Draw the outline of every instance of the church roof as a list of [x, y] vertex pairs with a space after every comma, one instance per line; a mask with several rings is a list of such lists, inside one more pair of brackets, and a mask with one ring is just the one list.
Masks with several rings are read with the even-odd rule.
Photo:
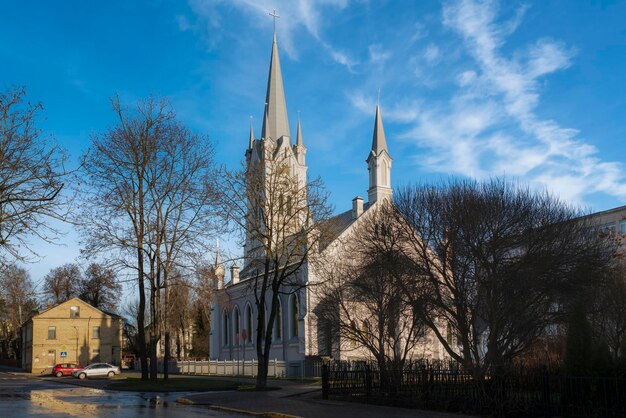
[[372, 142], [372, 146], [370, 156], [373, 152], [373, 154], [377, 156], [384, 150], [388, 153], [386, 139], [379, 105], [377, 104], [376, 108], [376, 112], [374, 129]]
[[[353, 215], [352, 208], [335, 216], [326, 221], [330, 224], [330, 228], [324, 228], [325, 236], [320, 239], [320, 249], [324, 249], [336, 239], [353, 224], [356, 220]], [[363, 209], [364, 212], [368, 210], [371, 205], [370, 203], [366, 202]]]
[[284, 92], [282, 74], [281, 70], [276, 38], [276, 34], [274, 32], [266, 96], [266, 104], [262, 134], [263, 139], [270, 137], [275, 140], [284, 135], [290, 136], [286, 103]]

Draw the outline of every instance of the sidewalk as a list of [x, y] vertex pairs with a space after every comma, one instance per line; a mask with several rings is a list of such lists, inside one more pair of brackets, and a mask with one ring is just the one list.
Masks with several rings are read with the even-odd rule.
[[281, 390], [261, 392], [232, 391], [228, 392], [217, 392], [188, 395], [177, 399], [179, 403], [201, 406], [208, 406], [209, 408], [261, 416], [276, 417], [285, 417], [326, 418], [338, 416], [345, 418], [377, 418], [381, 417], [398, 418], [467, 418], [471, 416], [449, 413], [380, 406], [353, 402], [347, 402], [321, 399], [321, 386], [308, 384], [293, 384], [282, 386]]

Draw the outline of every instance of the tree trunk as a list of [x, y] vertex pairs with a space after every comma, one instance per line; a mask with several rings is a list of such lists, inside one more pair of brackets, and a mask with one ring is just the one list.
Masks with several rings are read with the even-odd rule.
[[168, 379], [168, 364], [170, 357], [170, 334], [166, 327], [166, 329], [164, 335], [165, 339], [164, 346], [165, 353], [164, 354], [163, 377], [164, 379]]
[[145, 310], [146, 302], [144, 284], [143, 257], [143, 253], [141, 248], [138, 248], [138, 276], [139, 298], [139, 304], [137, 314], [137, 325], [138, 329], [137, 342], [137, 348], [139, 353], [141, 368], [141, 380], [148, 380], [148, 362], [146, 353], [145, 320]]

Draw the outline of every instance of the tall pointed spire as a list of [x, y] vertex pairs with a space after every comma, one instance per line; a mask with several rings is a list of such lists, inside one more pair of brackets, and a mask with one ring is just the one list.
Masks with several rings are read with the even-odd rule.
[[219, 246], [219, 239], [217, 239], [216, 244], [216, 252], [215, 265], [216, 267], [220, 265], [221, 265], [221, 256]]
[[252, 115], [250, 118], [250, 130], [249, 143], [249, 147], [250, 151], [253, 147], [254, 141], [254, 136], [252, 122]]
[[390, 199], [392, 194], [391, 183], [391, 170], [392, 160], [388, 151], [380, 109], [379, 103], [377, 103], [372, 145], [371, 150], [366, 161], [368, 165], [369, 177], [368, 202], [373, 203], [381, 199]]
[[296, 146], [302, 147], [303, 145], [300, 117], [298, 113], [297, 131], [296, 140]]
[[383, 150], [387, 150], [387, 146], [385, 134], [382, 120], [380, 112], [380, 107], [377, 102], [376, 111], [375, 122], [371, 149], [375, 155], [379, 155]]
[[275, 140], [284, 135], [290, 136], [287, 112], [286, 102], [284, 94], [284, 89], [276, 38], [276, 33], [274, 33], [267, 87], [266, 100], [267, 105], [265, 110], [264, 121], [262, 131], [262, 137], [266, 138], [270, 137]]

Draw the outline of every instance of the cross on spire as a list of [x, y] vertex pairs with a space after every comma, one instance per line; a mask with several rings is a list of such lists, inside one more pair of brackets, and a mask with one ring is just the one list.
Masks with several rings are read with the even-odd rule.
[[273, 17], [274, 30], [274, 34], [276, 31], [276, 18], [280, 18], [280, 17], [276, 12], [276, 10], [274, 10], [271, 12], [267, 14]]

